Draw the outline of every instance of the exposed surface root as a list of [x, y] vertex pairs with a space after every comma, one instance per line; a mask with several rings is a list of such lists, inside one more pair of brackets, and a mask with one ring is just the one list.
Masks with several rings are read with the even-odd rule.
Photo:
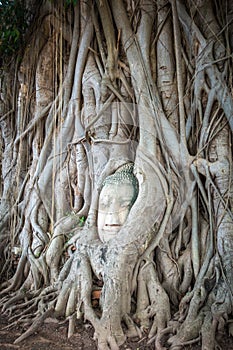
[[16, 344], [24, 340], [31, 335], [37, 331], [38, 329], [43, 323], [46, 318], [51, 316], [54, 312], [54, 309], [49, 309], [43, 314], [37, 318], [25, 333], [24, 333], [14, 341], [14, 344]]

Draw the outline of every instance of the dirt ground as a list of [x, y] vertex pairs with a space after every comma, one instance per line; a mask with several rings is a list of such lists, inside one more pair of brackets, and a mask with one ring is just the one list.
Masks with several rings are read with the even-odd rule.
[[[8, 323], [6, 318], [0, 315], [0, 350], [12, 350], [14, 349], [31, 350], [93, 350], [97, 349], [97, 345], [93, 338], [93, 328], [88, 323], [84, 324], [77, 322], [76, 327], [76, 332], [68, 341], [67, 336], [67, 323], [50, 318], [46, 319], [44, 324], [39, 331], [24, 341], [18, 344], [14, 344], [14, 340], [21, 335], [23, 331], [23, 327], [16, 326], [12, 329], [5, 329]], [[142, 349], [154, 350], [154, 344], [148, 345], [146, 339], [140, 339], [142, 340], [137, 339], [126, 342], [121, 348], [121, 350], [144, 350]], [[226, 350], [233, 350], [233, 338], [226, 335], [219, 336], [219, 349]], [[201, 346], [198, 344], [186, 346], [184, 350], [200, 350]]]

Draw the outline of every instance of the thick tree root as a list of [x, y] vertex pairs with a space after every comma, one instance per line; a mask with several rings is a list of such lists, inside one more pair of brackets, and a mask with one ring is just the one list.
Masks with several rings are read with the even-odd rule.
[[75, 330], [75, 326], [76, 314], [74, 313], [73, 315], [69, 316], [68, 321], [69, 319], [68, 332], [68, 336], [67, 334], [68, 339], [74, 334]]
[[151, 319], [154, 319], [149, 333], [148, 338], [152, 338], [156, 333], [164, 329], [171, 317], [170, 310], [170, 304], [169, 299], [165, 291], [159, 281], [157, 273], [154, 264], [150, 261], [145, 263], [145, 265], [141, 267], [139, 274], [138, 293], [137, 298], [138, 302], [136, 314], [134, 316], [135, 319], [139, 321], [142, 327], [148, 328]]

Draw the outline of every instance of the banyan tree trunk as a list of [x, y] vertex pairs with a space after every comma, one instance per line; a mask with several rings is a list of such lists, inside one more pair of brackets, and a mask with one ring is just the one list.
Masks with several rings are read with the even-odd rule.
[[[68, 337], [75, 332], [76, 319], [90, 322], [94, 329], [98, 349], [118, 350], [128, 337], [147, 337], [150, 343], [154, 342], [156, 349], [178, 349], [202, 339], [202, 350], [214, 349], [216, 332], [231, 325], [233, 280], [232, 267], [232, 147], [233, 111], [231, 67], [233, 10], [231, 1], [226, 0], [223, 6], [217, 1], [156, 0], [138, 1], [87, 0], [79, 1], [42, 2], [34, 15], [37, 19], [25, 37], [25, 47], [20, 54], [21, 60], [13, 61], [3, 71], [1, 82], [1, 185], [0, 228], [1, 276], [4, 280], [0, 290], [2, 311], [14, 313], [11, 326], [16, 322], [29, 325], [27, 331], [15, 341], [19, 342], [33, 333], [48, 316], [63, 317], [69, 320]], [[133, 178], [137, 192], [124, 224], [110, 240], [102, 240], [98, 225], [101, 192], [111, 176], [116, 176], [119, 194], [122, 183], [119, 173], [133, 166], [133, 172], [121, 176]], [[100, 296], [96, 305], [93, 301], [93, 294], [97, 290]], [[14, 260], [19, 262], [14, 270]]]

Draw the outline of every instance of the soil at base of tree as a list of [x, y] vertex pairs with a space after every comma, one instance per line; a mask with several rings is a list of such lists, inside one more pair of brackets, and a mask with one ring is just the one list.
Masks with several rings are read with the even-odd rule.
[[[7, 318], [1, 315], [0, 318], [0, 350], [12, 350], [14, 349], [31, 350], [93, 350], [97, 349], [97, 344], [93, 338], [94, 331], [91, 325], [87, 323], [85, 324], [77, 322], [76, 327], [76, 333], [69, 339], [67, 339], [67, 323], [50, 318], [46, 319], [45, 323], [41, 327], [38, 332], [28, 338], [24, 341], [18, 344], [14, 344], [15, 339], [19, 337], [23, 331], [23, 327], [15, 325], [13, 328], [9, 329], [5, 328], [8, 324]], [[121, 350], [144, 350], [142, 349], [154, 350], [154, 344], [148, 345], [146, 338], [142, 339], [128, 340], [121, 348]], [[226, 350], [233, 350], [233, 337], [227, 335], [227, 334], [219, 335], [219, 349]], [[201, 346], [198, 344], [186, 346], [184, 350], [200, 350]]]

